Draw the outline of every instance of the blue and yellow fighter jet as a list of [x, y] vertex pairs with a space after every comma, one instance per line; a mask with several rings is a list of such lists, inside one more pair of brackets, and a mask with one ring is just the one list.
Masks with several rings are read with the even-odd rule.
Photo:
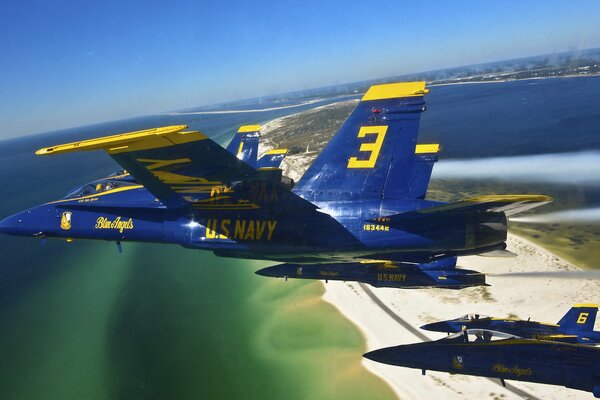
[[513, 380], [558, 385], [590, 392], [597, 398], [600, 398], [600, 348], [597, 347], [551, 341], [494, 336], [484, 340], [472, 337], [470, 330], [435, 341], [403, 345], [379, 349], [367, 353], [363, 356], [376, 362], [421, 370], [423, 375], [429, 370], [460, 374], [494, 378], [498, 378], [505, 384], [504, 380]]
[[244, 125], [239, 128], [237, 133], [231, 140], [226, 149], [231, 153], [236, 155], [238, 159], [255, 168], [261, 169], [278, 168], [285, 157], [287, 153], [287, 149], [273, 149], [268, 151], [259, 159], [257, 160], [261, 125]]
[[495, 332], [499, 332], [522, 338], [533, 339], [540, 339], [582, 344], [597, 345], [600, 341], [600, 331], [593, 331], [595, 323], [599, 304], [576, 304], [555, 324], [508, 318], [497, 318], [476, 314], [469, 314], [456, 319], [431, 323], [420, 327], [421, 329], [440, 332], [455, 333], [467, 330], [478, 333], [482, 338]]
[[[376, 286], [459, 288], [485, 284], [484, 274], [456, 268], [456, 256], [504, 251], [507, 232], [507, 216], [551, 202], [551, 198], [541, 195], [487, 195], [448, 204], [424, 199], [439, 148], [438, 144], [417, 144], [419, 119], [424, 109], [425, 81], [372, 86], [334, 137], [296, 185], [270, 164], [265, 168], [254, 166], [255, 152], [246, 153], [238, 141], [236, 150], [228, 151], [198, 131], [189, 131], [186, 126], [168, 126], [47, 147], [36, 151], [41, 156], [79, 151], [105, 150], [124, 170], [72, 190], [64, 197], [13, 215], [0, 222], [0, 232], [40, 238], [97, 239], [117, 242], [132, 241], [174, 243], [188, 248], [210, 250], [219, 256], [280, 261], [284, 264], [261, 270], [259, 274], [269, 276], [366, 281]], [[243, 133], [257, 133], [257, 127], [247, 127]]]

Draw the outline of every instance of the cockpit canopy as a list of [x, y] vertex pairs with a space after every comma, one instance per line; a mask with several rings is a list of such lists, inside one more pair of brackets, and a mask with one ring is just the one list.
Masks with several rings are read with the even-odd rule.
[[481, 342], [488, 342], [500, 340], [519, 338], [519, 337], [515, 335], [497, 331], [481, 329], [469, 329], [464, 331], [455, 333], [444, 338], [439, 340], [444, 341], [472, 342], [476, 343]]
[[484, 319], [490, 319], [491, 317], [486, 315], [480, 314], [467, 314], [463, 316], [458, 318], [458, 320], [463, 321], [470, 321]]
[[76, 188], [68, 192], [65, 198], [74, 198], [93, 195], [102, 193], [119, 188], [127, 186], [132, 186], [136, 184], [133, 182], [120, 180], [106, 179], [105, 180], [95, 181], [82, 186]]

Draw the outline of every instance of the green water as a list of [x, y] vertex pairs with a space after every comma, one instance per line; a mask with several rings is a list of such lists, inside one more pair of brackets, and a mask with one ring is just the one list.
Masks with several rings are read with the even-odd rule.
[[[392, 398], [393, 394], [384, 383], [359, 366], [365, 341], [356, 329], [320, 298], [323, 291], [321, 283], [287, 282], [270, 280], [254, 275], [253, 271], [265, 264], [218, 258], [206, 253], [159, 245], [125, 244], [123, 253], [118, 255], [115, 244], [83, 242], [49, 242], [37, 256], [44, 254], [43, 273], [23, 280], [19, 296], [3, 303], [0, 337], [2, 352], [0, 398], [23, 399], [197, 398], [276, 399]], [[29, 240], [31, 246], [40, 246], [37, 240]]]

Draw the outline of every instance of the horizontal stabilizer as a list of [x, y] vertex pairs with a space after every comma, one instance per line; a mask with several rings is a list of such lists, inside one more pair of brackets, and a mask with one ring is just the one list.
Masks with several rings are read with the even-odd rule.
[[273, 149], [268, 151], [258, 160], [257, 164], [257, 168], [259, 169], [278, 168], [285, 157], [287, 153], [288, 149]]

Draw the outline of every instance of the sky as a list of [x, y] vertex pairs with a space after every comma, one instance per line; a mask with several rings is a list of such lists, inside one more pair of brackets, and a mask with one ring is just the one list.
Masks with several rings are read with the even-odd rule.
[[152, 1], [27, 0], [19, 2], [3, 2], [0, 11], [0, 139], [227, 101], [416, 72], [578, 49], [600, 47], [600, 0], [569, 2], [556, 0], [534, 1], [363, 1], [336, 0], [328, 1]]

